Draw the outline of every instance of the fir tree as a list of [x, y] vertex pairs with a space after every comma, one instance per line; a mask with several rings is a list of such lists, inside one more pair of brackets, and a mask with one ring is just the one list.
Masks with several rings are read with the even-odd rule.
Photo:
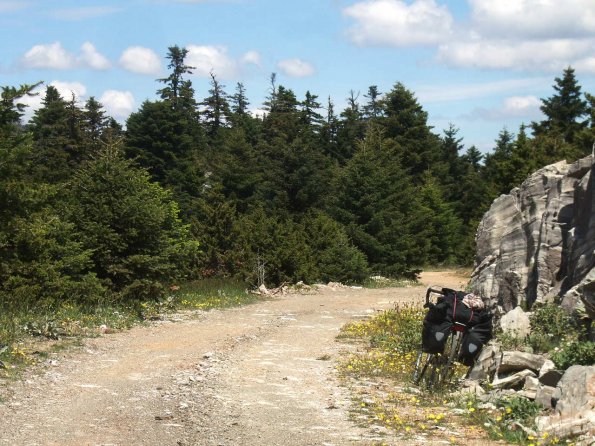
[[564, 70], [562, 78], [556, 77], [554, 86], [555, 94], [549, 98], [542, 100], [541, 110], [547, 118], [539, 123], [532, 123], [535, 136], [547, 134], [560, 137], [565, 143], [571, 143], [574, 141], [576, 134], [587, 126], [588, 122], [585, 118], [588, 112], [587, 103], [582, 97], [581, 88], [576, 79], [574, 69], [569, 67]]

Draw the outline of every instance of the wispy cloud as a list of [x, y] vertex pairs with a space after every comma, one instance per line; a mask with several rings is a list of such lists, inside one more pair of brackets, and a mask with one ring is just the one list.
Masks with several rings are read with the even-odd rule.
[[8, 13], [24, 9], [26, 9], [31, 6], [31, 3], [26, 1], [16, 1], [4, 0], [0, 0], [0, 13]]
[[500, 122], [509, 119], [524, 119], [528, 121], [536, 120], [543, 116], [540, 107], [542, 104], [540, 99], [534, 96], [516, 96], [505, 98], [500, 105], [491, 108], [477, 107], [470, 112], [459, 116], [460, 119], [468, 120], [472, 121], [477, 120], [487, 120]]
[[472, 84], [468, 83], [454, 84], [445, 84], [426, 86], [419, 86], [416, 90], [418, 99], [424, 103], [430, 103], [459, 101], [491, 96], [506, 93], [526, 91], [529, 88], [533, 88], [541, 86], [548, 86], [551, 82], [550, 77], [533, 77], [535, 78], [513, 79], [499, 81], [479, 83]]
[[86, 20], [87, 19], [100, 17], [121, 11], [121, 8], [95, 6], [97, 7], [88, 7], [68, 8], [58, 9], [51, 12], [51, 16], [59, 20], [72, 21]]

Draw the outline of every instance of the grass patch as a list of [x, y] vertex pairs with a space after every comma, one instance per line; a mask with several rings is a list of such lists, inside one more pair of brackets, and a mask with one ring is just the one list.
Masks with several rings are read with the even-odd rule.
[[239, 306], [255, 302], [263, 298], [247, 291], [246, 284], [242, 282], [226, 279], [209, 278], [199, 281], [183, 284], [175, 294], [176, 307], [180, 308], [193, 309], [208, 310], [216, 308], [226, 308]]
[[12, 379], [18, 376], [27, 366], [47, 359], [49, 354], [80, 345], [83, 338], [94, 337], [107, 333], [125, 330], [139, 323], [163, 318], [166, 314], [181, 310], [200, 310], [205, 311], [216, 308], [227, 308], [251, 303], [262, 298], [248, 292], [244, 283], [232, 280], [212, 278], [184, 284], [174, 289], [164, 298], [158, 301], [135, 302], [124, 304], [120, 302], [107, 300], [89, 305], [85, 305], [73, 302], [63, 302], [50, 306], [35, 308], [6, 309], [0, 312], [0, 360], [5, 367], [0, 367], [0, 379]]
[[420, 286], [419, 282], [415, 280], [409, 279], [401, 279], [389, 278], [381, 276], [371, 276], [364, 280], [361, 286], [372, 289], [381, 288], [407, 287], [416, 286]]

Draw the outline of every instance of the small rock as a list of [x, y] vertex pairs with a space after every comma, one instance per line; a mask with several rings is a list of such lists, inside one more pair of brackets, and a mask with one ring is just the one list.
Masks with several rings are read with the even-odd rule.
[[482, 381], [491, 378], [495, 373], [501, 360], [502, 352], [499, 344], [493, 343], [494, 344], [489, 344], [483, 348], [475, 364], [467, 377], [477, 381]]
[[539, 385], [539, 379], [533, 376], [527, 376], [525, 379], [525, 383], [522, 390], [532, 392], [536, 392]]
[[550, 370], [541, 375], [540, 373], [539, 379], [540, 383], [546, 386], [556, 387], [563, 375], [563, 372], [558, 370]]
[[544, 385], [540, 385], [537, 390], [535, 400], [535, 402], [541, 405], [546, 409], [550, 409], [554, 407], [554, 403], [553, 396], [556, 389], [555, 387], [548, 386]]
[[555, 370], [557, 368], [556, 367], [553, 361], [549, 359], [546, 359], [543, 364], [539, 371], [539, 377], [551, 370]]
[[505, 351], [502, 355], [502, 359], [498, 369], [498, 374], [502, 373], [513, 372], [528, 369], [532, 370], [536, 372], [540, 370], [546, 360], [543, 356], [534, 354], [515, 351]]
[[535, 373], [531, 370], [526, 369], [511, 375], [501, 378], [496, 378], [492, 383], [493, 388], [498, 389], [507, 389], [519, 387], [523, 383], [524, 383], [527, 377], [530, 376], [536, 377]]
[[530, 333], [530, 322], [528, 314], [524, 312], [520, 306], [517, 307], [505, 314], [500, 321], [500, 325], [503, 332], [508, 335], [520, 339], [525, 339]]
[[165, 414], [163, 415], [159, 415], [155, 416], [155, 420], [161, 421], [164, 420], [169, 420], [173, 419], [173, 415], [169, 414]]
[[213, 352], [207, 352], [203, 354], [203, 359], [209, 359], [213, 356]]

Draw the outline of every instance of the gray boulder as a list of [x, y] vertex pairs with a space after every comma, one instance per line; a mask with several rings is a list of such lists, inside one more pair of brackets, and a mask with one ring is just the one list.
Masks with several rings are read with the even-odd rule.
[[516, 351], [504, 351], [498, 369], [498, 374], [514, 372], [527, 369], [538, 372], [544, 364], [546, 359], [543, 356], [534, 354]]
[[500, 321], [500, 325], [502, 332], [512, 337], [523, 339], [527, 337], [530, 333], [530, 322], [529, 315], [523, 311], [521, 307], [518, 306], [501, 317]]
[[531, 370], [524, 370], [501, 378], [497, 376], [492, 382], [492, 387], [495, 389], [510, 389], [522, 387], [528, 377], [536, 377], [536, 374]]
[[[537, 417], [537, 425], [540, 432], [561, 438], [572, 436], [584, 436], [584, 438], [595, 438], [595, 366], [571, 366], [565, 373], [552, 396], [557, 402], [553, 416]], [[586, 442], [583, 444], [591, 444]]]
[[535, 398], [535, 402], [542, 406], [546, 409], [552, 409], [554, 405], [553, 403], [554, 401], [553, 397], [556, 390], [556, 387], [547, 386], [543, 385], [539, 385], [537, 389]]
[[[520, 305], [530, 308], [533, 303], [552, 301], [580, 283], [595, 266], [595, 193], [592, 157], [587, 157], [572, 164], [562, 161], [543, 168], [533, 174], [519, 187], [496, 199], [481, 221], [476, 235], [477, 251], [471, 282], [472, 291], [486, 297], [493, 309], [500, 308], [507, 312]], [[582, 287], [580, 293], [591, 293], [584, 303], [591, 318], [595, 312], [595, 299], [591, 287]]]
[[468, 375], [469, 380], [483, 381], [490, 380], [495, 374], [501, 361], [502, 355], [501, 345], [495, 343], [490, 343], [483, 348], [473, 367]]

